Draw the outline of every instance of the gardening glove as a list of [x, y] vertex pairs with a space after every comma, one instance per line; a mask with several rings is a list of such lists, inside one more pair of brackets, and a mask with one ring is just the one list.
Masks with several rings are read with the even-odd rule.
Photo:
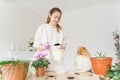
[[58, 49], [61, 50], [64, 48], [61, 46], [60, 45]]
[[47, 49], [50, 49], [50, 45], [48, 41], [44, 46], [46, 50]]

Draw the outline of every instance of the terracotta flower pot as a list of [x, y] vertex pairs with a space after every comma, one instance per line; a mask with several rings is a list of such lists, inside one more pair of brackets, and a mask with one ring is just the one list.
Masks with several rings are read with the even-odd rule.
[[96, 72], [94, 73], [98, 75], [102, 75], [106, 74], [106, 71], [109, 70], [107, 69], [111, 67], [112, 59], [112, 57], [99, 58], [95, 57], [92, 57], [90, 58], [92, 67], [94, 72]]
[[25, 80], [27, 74], [26, 74], [24, 70], [24, 66], [19, 64], [20, 65], [12, 65], [6, 64], [8, 65], [2, 66], [2, 72], [4, 79], [5, 80]]
[[46, 75], [45, 74], [45, 67], [39, 67], [37, 68], [36, 69], [36, 76], [38, 77]]

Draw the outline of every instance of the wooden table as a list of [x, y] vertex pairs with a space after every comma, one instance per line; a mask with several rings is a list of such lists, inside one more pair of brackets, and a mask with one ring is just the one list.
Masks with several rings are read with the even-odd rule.
[[71, 71], [66, 71], [65, 73], [55, 72], [46, 72], [45, 75], [46, 76], [36, 77], [35, 72], [31, 73], [28, 73], [27, 80], [100, 80], [99, 77], [100, 76], [95, 75], [91, 75], [91, 73], [89, 72], [85, 72]]

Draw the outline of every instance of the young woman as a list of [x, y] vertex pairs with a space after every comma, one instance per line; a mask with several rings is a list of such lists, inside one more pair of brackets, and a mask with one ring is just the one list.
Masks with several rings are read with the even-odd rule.
[[49, 11], [49, 12], [46, 23], [41, 25], [38, 29], [35, 36], [34, 45], [33, 45], [37, 51], [43, 51], [48, 50], [50, 52], [47, 56], [48, 60], [49, 59], [51, 63], [52, 64], [57, 61], [60, 61], [58, 62], [62, 61], [62, 57], [63, 59], [62, 55], [64, 50], [65, 50], [66, 44], [65, 39], [66, 41], [65, 36], [63, 30], [63, 28], [58, 24], [61, 18], [62, 14], [61, 10], [59, 8], [55, 7], [53, 8]]

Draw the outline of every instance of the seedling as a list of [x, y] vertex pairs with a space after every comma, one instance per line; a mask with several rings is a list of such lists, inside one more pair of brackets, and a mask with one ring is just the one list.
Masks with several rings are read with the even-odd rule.
[[95, 57], [104, 58], [105, 57], [106, 53], [102, 53], [102, 51], [98, 52], [99, 51], [95, 52], [98, 54], [94, 56], [97, 56]]

